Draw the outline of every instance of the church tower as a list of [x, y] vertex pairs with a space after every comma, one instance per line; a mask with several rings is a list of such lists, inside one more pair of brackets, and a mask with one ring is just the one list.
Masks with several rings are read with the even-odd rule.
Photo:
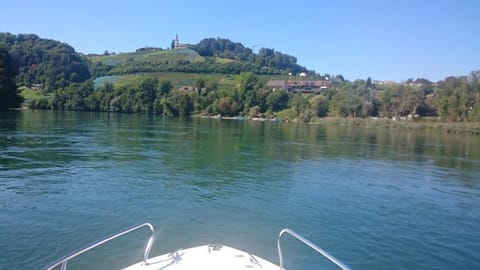
[[174, 45], [173, 43], [174, 46], [173, 47], [174, 49], [178, 49], [187, 48], [188, 46], [188, 44], [183, 44], [179, 42], [178, 34], [177, 33], [174, 41], [173, 40]]

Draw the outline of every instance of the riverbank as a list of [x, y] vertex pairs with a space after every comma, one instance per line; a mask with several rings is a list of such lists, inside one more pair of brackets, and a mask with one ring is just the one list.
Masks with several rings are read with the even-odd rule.
[[[480, 135], [480, 123], [478, 122], [457, 123], [453, 122], [444, 122], [436, 118], [422, 118], [399, 120], [395, 120], [383, 118], [357, 118], [327, 117], [317, 118], [312, 118], [309, 124], [314, 125], [324, 125], [355, 126], [370, 128], [402, 129], [417, 130], [434, 131], [450, 133]], [[201, 118], [240, 120], [246, 120], [266, 122], [280, 122], [298, 124], [296, 121], [283, 121], [278, 118], [269, 118], [257, 117], [253, 118], [241, 117], [223, 117], [219, 115], [214, 115], [208, 116], [202, 115]]]
[[371, 128], [405, 129], [416, 130], [421, 130], [436, 131], [450, 133], [460, 133], [480, 135], [480, 123], [476, 122], [472, 123], [465, 123], [443, 122], [439, 120], [431, 118], [421, 118], [413, 120], [395, 120], [380, 118], [345, 118], [327, 117], [325, 118], [316, 118], [311, 120], [310, 124], [322, 125], [323, 124], [335, 124], [343, 126], [357, 126]]

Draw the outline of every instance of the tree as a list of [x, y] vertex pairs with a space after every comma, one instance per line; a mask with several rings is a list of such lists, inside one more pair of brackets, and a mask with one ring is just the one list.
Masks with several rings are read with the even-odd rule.
[[408, 113], [408, 104], [405, 99], [407, 90], [407, 86], [403, 85], [395, 85], [386, 90], [381, 94], [380, 99], [380, 115], [390, 118], [394, 118], [396, 119]]
[[371, 111], [374, 106], [373, 99], [369, 90], [365, 88], [366, 83], [362, 80], [358, 80], [352, 83], [349, 82], [344, 83], [337, 88], [337, 92], [332, 98], [331, 105], [330, 109], [333, 114], [339, 116], [350, 116], [354, 118], [359, 117], [365, 117], [371, 114]]
[[174, 91], [167, 97], [168, 107], [170, 111], [173, 116], [188, 116], [193, 112], [194, 108], [194, 104], [193, 99], [190, 93], [183, 92], [179, 91]]
[[288, 107], [289, 96], [288, 93], [283, 90], [276, 90], [278, 91], [271, 92], [266, 98], [266, 102], [268, 109], [272, 111], [273, 112], [277, 112], [282, 110]]
[[475, 78], [470, 79], [465, 76], [461, 77], [449, 77], [444, 80], [435, 91], [435, 106], [439, 115], [443, 118], [452, 121], [462, 121], [466, 122], [475, 115], [475, 109], [478, 109], [479, 91], [478, 86], [475, 86]]
[[255, 86], [256, 85], [258, 81], [258, 77], [253, 74], [254, 73], [248, 72], [241, 72], [236, 78], [238, 91], [239, 90], [242, 94], [249, 91], [254, 90]]
[[329, 102], [327, 98], [325, 96], [321, 95], [316, 95], [309, 100], [311, 110], [312, 110], [314, 115], [318, 117], [326, 117], [329, 109]]
[[383, 117], [392, 118], [394, 115], [397, 116], [396, 104], [394, 104], [394, 95], [393, 90], [389, 89], [381, 93], [380, 97], [379, 98], [380, 104], [380, 108], [379, 115]]
[[203, 90], [206, 86], [206, 82], [205, 79], [204, 79], [200, 77], [201, 78], [198, 78], [195, 82], [195, 88], [198, 94], [201, 94], [202, 92], [202, 88]]
[[162, 81], [160, 82], [159, 91], [158, 95], [161, 96], [169, 94], [170, 92], [174, 87], [173, 83], [171, 81], [167, 80], [166, 81]]
[[137, 102], [141, 107], [141, 111], [149, 114], [154, 112], [153, 111], [154, 107], [153, 107], [156, 96], [158, 81], [157, 79], [153, 79], [147, 78], [141, 82], [137, 92]]
[[408, 87], [404, 98], [405, 106], [407, 113], [409, 113], [412, 118], [413, 119], [417, 113], [418, 108], [424, 104], [425, 97], [424, 92], [420, 89], [416, 87]]
[[473, 102], [472, 109], [470, 115], [472, 121], [480, 121], [480, 70], [476, 70], [478, 71], [472, 71], [469, 77], [469, 80], [472, 91], [472, 96]]
[[216, 91], [218, 88], [218, 82], [214, 81], [210, 81], [207, 85], [206, 87], [206, 91], [207, 95], [208, 93]]
[[303, 112], [307, 111], [308, 107], [309, 107], [309, 103], [305, 97], [301, 95], [295, 95], [289, 100], [288, 104], [295, 114], [295, 117], [297, 117]]
[[342, 83], [346, 81], [343, 76], [344, 75], [339, 74], [335, 76], [335, 79], [341, 82]]
[[250, 108], [248, 113], [248, 117], [250, 118], [254, 118], [259, 116], [260, 114], [260, 107], [258, 106], [254, 106]]
[[370, 89], [372, 89], [374, 85], [373, 84], [371, 78], [372, 77], [368, 77], [366, 81], [365, 88]]
[[23, 99], [18, 95], [17, 88], [14, 77], [14, 70], [10, 56], [6, 50], [0, 47], [0, 110], [6, 110], [10, 108], [19, 107]]

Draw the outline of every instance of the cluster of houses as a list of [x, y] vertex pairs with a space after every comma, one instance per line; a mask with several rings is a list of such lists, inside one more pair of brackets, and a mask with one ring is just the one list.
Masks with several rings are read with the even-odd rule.
[[[292, 93], [320, 93], [330, 88], [332, 83], [330, 80], [295, 80], [289, 79], [291, 80], [269, 80], [266, 85], [266, 88], [274, 91], [277, 90], [283, 90]], [[188, 85], [178, 88], [179, 91], [192, 92], [198, 92], [199, 90], [193, 86]], [[206, 88], [202, 88], [200, 91], [202, 93], [206, 93]]]
[[326, 90], [330, 88], [332, 83], [330, 80], [296, 80], [291, 79], [287, 80], [269, 80], [266, 85], [267, 88], [275, 90], [284, 90], [288, 92], [295, 93], [319, 93]]
[[191, 92], [195, 92], [203, 94], [209, 93], [207, 91], [207, 87], [200, 88], [200, 89], [193, 86], [187, 85], [186, 86], [182, 86], [177, 89], [178, 91]]

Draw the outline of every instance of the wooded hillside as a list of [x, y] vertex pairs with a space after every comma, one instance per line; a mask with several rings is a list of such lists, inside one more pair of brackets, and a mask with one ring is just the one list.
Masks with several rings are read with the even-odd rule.
[[17, 84], [29, 87], [35, 86], [52, 90], [68, 86], [69, 84], [77, 82], [82, 82], [90, 78], [87, 59], [75, 51], [73, 47], [65, 43], [49, 39], [44, 39], [32, 34], [21, 34], [15, 35], [8, 33], [0, 33], [0, 46], [6, 48], [13, 61], [13, 65], [15, 70]]

